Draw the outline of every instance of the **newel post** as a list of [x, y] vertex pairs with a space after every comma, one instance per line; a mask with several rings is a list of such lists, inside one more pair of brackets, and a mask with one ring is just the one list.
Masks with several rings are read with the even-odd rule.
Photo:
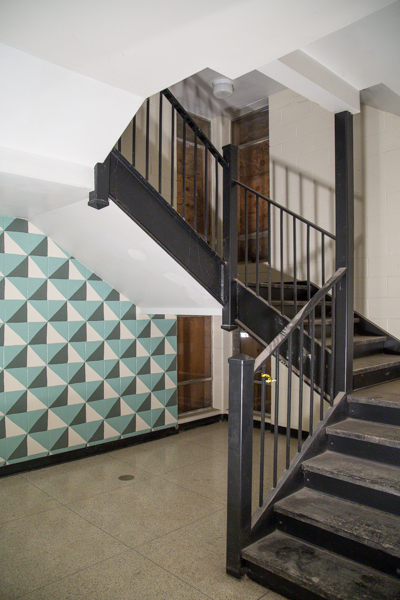
[[229, 365], [229, 425], [228, 448], [228, 494], [227, 517], [227, 545], [226, 572], [238, 578], [243, 574], [241, 554], [242, 550], [249, 542], [251, 526], [252, 468], [253, 412], [254, 378], [254, 359], [244, 354], [239, 354], [228, 359]]
[[226, 263], [226, 267], [224, 271], [224, 284], [223, 282], [225, 302], [222, 313], [222, 328], [228, 331], [236, 330], [235, 320], [237, 316], [237, 310], [236, 285], [234, 281], [237, 277], [238, 249], [238, 187], [232, 182], [238, 178], [238, 148], [231, 144], [223, 147], [223, 157], [230, 167], [224, 168], [223, 177], [223, 257]]
[[89, 198], [88, 205], [98, 210], [108, 206], [109, 204], [110, 176], [110, 156], [108, 156], [104, 163], [96, 163], [94, 170], [94, 191], [89, 192]]
[[343, 267], [347, 269], [338, 286], [335, 330], [336, 336], [335, 380], [335, 397], [340, 391], [348, 393], [352, 392], [353, 368], [354, 299], [354, 178], [353, 155], [353, 115], [346, 111], [335, 114], [335, 174], [336, 196], [336, 269]]

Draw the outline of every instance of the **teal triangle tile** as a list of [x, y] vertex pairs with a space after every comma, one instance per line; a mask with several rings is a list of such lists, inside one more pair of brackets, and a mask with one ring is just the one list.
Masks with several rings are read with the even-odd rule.
[[46, 431], [48, 431], [48, 410], [40, 410], [36, 411], [28, 412], [28, 433], [36, 433]]
[[160, 390], [160, 391], [153, 389], [153, 392], [152, 392], [157, 399], [164, 407], [166, 404], [166, 395], [165, 390]]
[[136, 394], [136, 378], [133, 378], [131, 382], [125, 387], [124, 386], [121, 390], [121, 396], [129, 395], [133, 395]]
[[53, 453], [58, 451], [67, 450], [69, 445], [68, 438], [68, 429], [66, 428], [63, 430], [54, 430], [49, 432], [49, 450]]
[[142, 377], [142, 375], [149, 375], [151, 371], [150, 364], [150, 358], [147, 358], [140, 368], [139, 369], [139, 364], [137, 364], [138, 368], [137, 373], [138, 376]]
[[150, 321], [146, 320], [142, 320], [137, 322], [137, 337], [141, 339], [142, 338], [150, 338], [151, 326]]
[[151, 389], [152, 381], [152, 376], [150, 375], [138, 375], [138, 379], [139, 379], [150, 389]]
[[166, 369], [165, 367], [166, 372], [175, 371], [177, 370], [177, 360], [176, 355], [166, 355], [165, 357], [165, 361]]
[[[25, 387], [27, 387], [28, 379], [28, 369], [24, 368], [17, 368], [15, 369], [8, 369], [7, 368], [6, 373], [8, 373], [13, 377], [21, 384]], [[9, 390], [5, 389], [5, 391], [7, 394]]]
[[[13, 423], [19, 427], [25, 432], [23, 433], [28, 433], [29, 424], [28, 421], [28, 413], [16, 413], [18, 414], [13, 414], [7, 415], [8, 419]], [[7, 429], [7, 424], [6, 426], [6, 434], [9, 438], [10, 434], [10, 433]]]
[[[85, 360], [87, 355], [87, 351], [86, 346], [88, 342], [72, 342], [72, 340], [69, 344], [71, 348], [75, 351], [82, 360], [83, 361]], [[77, 363], [78, 361], [77, 359], [72, 362]]]
[[128, 415], [130, 416], [125, 416], [121, 417], [121, 433], [123, 437], [127, 437], [136, 433], [136, 416], [134, 415]]
[[69, 424], [71, 427], [75, 427], [86, 423], [86, 405], [81, 405], [83, 406], [79, 406], [79, 410], [77, 410], [75, 416], [69, 415]]
[[27, 281], [27, 297], [30, 301], [34, 300], [43, 301], [47, 301], [47, 280], [45, 280], [34, 278], [29, 278], [25, 281]]
[[[38, 256], [30, 255], [30, 259], [32, 266], [32, 270], [38, 270], [46, 277], [48, 277], [49, 273], [49, 260], [47, 257], [43, 256]], [[31, 270], [31, 274], [32, 276], [32, 272]]]
[[[86, 380], [85, 370], [85, 366], [77, 364], [78, 368], [73, 374], [71, 377], [71, 373], [69, 370], [69, 379], [68, 383], [71, 384], [84, 383]], [[72, 364], [68, 366], [70, 367], [74, 366]]]
[[114, 322], [107, 322], [107, 320], [104, 324], [105, 339], [108, 340], [119, 340], [121, 335], [120, 332], [120, 325], [119, 321], [116, 326]]
[[106, 416], [107, 409], [106, 402], [104, 399], [99, 399], [101, 400], [97, 400], [90, 403], [91, 408], [99, 415], [104, 419]]
[[138, 321], [128, 320], [126, 321], [121, 321], [126, 329], [135, 337], [137, 337], [138, 324], [139, 322]]
[[[3, 301], [5, 297], [5, 281], [4, 277], [1, 277], [0, 280], [0, 300]], [[3, 310], [1, 306], [1, 310], [0, 317], [2, 320], [3, 321], [4, 319]], [[1, 255], [0, 258], [0, 273], [4, 272], [2, 270], [1, 259]]]
[[[141, 370], [146, 364], [150, 364], [149, 359], [149, 357], [138, 357], [135, 359], [125, 359], [124, 364], [125, 362], [128, 366], [129, 364], [129, 360], [135, 360], [136, 362], [136, 366], [137, 372], [138, 374]], [[147, 371], [150, 372], [150, 370]]]
[[86, 342], [86, 351], [87, 361], [100, 361], [104, 360], [104, 342]]
[[175, 385], [177, 385], [177, 371], [170, 371], [169, 373], [168, 371], [168, 376]]
[[[57, 408], [53, 409], [54, 413], [58, 416], [65, 422], [69, 425], [75, 421], [75, 424], [82, 423], [86, 422], [86, 404], [75, 404], [64, 407]], [[78, 415], [82, 415], [78, 419], [76, 418]]]
[[177, 390], [175, 389], [173, 390], [167, 390], [165, 391], [166, 401], [166, 406], [170, 409], [175, 406], [176, 408], [177, 404]]
[[165, 353], [165, 338], [152, 338], [151, 343], [151, 352], [152, 356], [158, 355], [158, 356], [166, 354]]
[[69, 340], [72, 346], [76, 343], [85, 343], [87, 339], [87, 330], [86, 323], [81, 324], [81, 323], [77, 324], [77, 328], [75, 332], [73, 326], [72, 328], [72, 323], [69, 323], [69, 334], [71, 334]]
[[172, 347], [174, 352], [178, 351], [177, 350], [177, 340], [176, 336], [168, 336], [164, 339], [166, 339]]
[[[51, 366], [51, 370], [57, 375], [61, 378], [61, 380], [66, 383], [67, 385], [71, 367], [75, 366], [75, 364], [78, 368], [80, 365], [79, 363], [65, 363], [61, 364], [52, 364]], [[62, 386], [64, 384], [58, 384]]]
[[104, 379], [105, 375], [105, 362], [107, 361], [92, 361], [85, 363], [89, 366], [101, 377]]
[[47, 257], [48, 255], [48, 241], [46, 236], [42, 236], [36, 235], [38, 236], [34, 236], [37, 238], [35, 243], [36, 243], [35, 247], [33, 247], [29, 254], [32, 256], [36, 256]]
[[27, 236], [27, 232], [11, 232], [7, 231], [13, 241], [24, 251], [27, 255], [31, 253], [34, 248], [43, 240], [43, 235], [39, 235], [30, 233]]
[[69, 260], [67, 259], [64, 260], [60, 259], [62, 261], [53, 272], [50, 261], [58, 260], [54, 258], [49, 258], [49, 269], [50, 273], [49, 278], [53, 280], [58, 279], [68, 280], [69, 276]]
[[122, 385], [121, 378], [108, 378], [104, 381], [115, 391], [115, 396], [120, 396], [121, 394]]
[[4, 396], [4, 369], [0, 370], [0, 397]]
[[[105, 372], [105, 376], [104, 377], [106, 380], [120, 377], [119, 361], [110, 361], [106, 360], [108, 361], [104, 361]], [[111, 363], [114, 363], [112, 367]]]
[[35, 300], [29, 302], [32, 307], [45, 319], [48, 320], [49, 318], [49, 306], [47, 301]]
[[114, 302], [119, 304], [120, 302], [120, 295], [118, 291], [114, 289], [111, 288], [106, 298], [106, 301], [109, 303], [114, 303]]
[[166, 359], [165, 355], [159, 355], [161, 356], [155, 355], [152, 356], [153, 359], [160, 368], [164, 371], [165, 371], [166, 363]]
[[104, 399], [104, 382], [87, 382], [87, 402], [93, 402], [99, 400]]
[[[168, 336], [176, 336], [177, 334], [177, 326], [176, 321], [174, 321], [168, 330], [165, 335]], [[166, 321], [169, 322], [170, 322], [170, 320]]]
[[163, 374], [152, 374], [151, 377], [152, 385], [151, 389], [153, 390], [151, 391], [160, 391], [165, 390], [165, 375]]
[[103, 300], [105, 300], [109, 293], [112, 288], [105, 282], [102, 280], [99, 281], [92, 281], [91, 280], [90, 285], [95, 291], [102, 299]]
[[27, 349], [26, 345], [20, 345], [16, 346], [10, 346], [4, 347], [3, 352], [4, 350], [4, 361], [3, 366], [7, 367], [20, 353], [22, 351]]
[[4, 300], [2, 302], [4, 313], [4, 322], [16, 323], [27, 322], [27, 302], [23, 300]]
[[73, 426], [71, 424], [71, 429], [77, 433], [80, 436], [87, 442], [88, 438], [88, 431], [87, 424], [85, 423], [80, 423], [82, 424], [77, 424]]
[[167, 410], [176, 421], [178, 420], [178, 409], [177, 405], [173, 405], [175, 406], [169, 406], [168, 405]]
[[156, 429], [165, 426], [165, 409], [153, 409], [152, 412], [152, 429]]
[[[49, 364], [51, 363], [50, 362], [53, 358], [55, 356], [63, 349], [68, 347], [68, 344], [64, 343], [51, 343], [53, 344], [48, 344], [48, 356]], [[60, 364], [60, 361], [55, 361], [55, 364]]]
[[[29, 394], [35, 397], [39, 400], [48, 408], [49, 396], [50, 389], [51, 391], [55, 388], [51, 387], [41, 387], [43, 388], [39, 388], [31, 389]], [[28, 409], [30, 405], [28, 399]], [[59, 387], [63, 387], [61, 386], [56, 386]]]
[[47, 345], [46, 343], [38, 344], [32, 344], [32, 343], [29, 345], [33, 346], [32, 349], [46, 364], [48, 360], [48, 353], [49, 347], [50, 349], [52, 345]]
[[[129, 376], [131, 377], [122, 377], [119, 379], [120, 383], [120, 395], [122, 395], [122, 392], [126, 390], [131, 383], [135, 380], [135, 377], [133, 376]], [[112, 386], [111, 382], [110, 383]]]
[[50, 322], [57, 321], [68, 322], [67, 307], [67, 302], [57, 301], [53, 300], [48, 302], [49, 320]]
[[[150, 429], [152, 426], [152, 412], [154, 411], [149, 410], [147, 411], [137, 411], [137, 415], [141, 417], [143, 420], [148, 426]], [[139, 432], [142, 433], [142, 432], [143, 431]]]
[[4, 399], [6, 399], [6, 407], [5, 404], [2, 408], [2, 412], [5, 414], [12, 414], [27, 413], [27, 392], [17, 391], [19, 392], [8, 392], [7, 395], [4, 395]]
[[121, 353], [121, 358], [122, 360], [126, 358], [135, 358], [136, 356], [136, 341], [128, 340], [121, 340], [121, 342], [129, 342], [126, 344], [121, 345], [121, 349], [124, 348], [124, 349]]
[[132, 303], [129, 308], [124, 312], [121, 312], [121, 320], [126, 321], [130, 321], [128, 320], [135, 321], [136, 319], [136, 308]]
[[[26, 368], [27, 366], [27, 346], [25, 346], [15, 355], [11, 361], [5, 360], [5, 368], [7, 369], [20, 368]], [[18, 347], [12, 347], [13, 349], [16, 348], [20, 348]], [[10, 348], [5, 349], [10, 351]]]
[[153, 315], [148, 315], [150, 316], [152, 320], [158, 320], [156, 321], [165, 320], [165, 315], [163, 314], [151, 314]]
[[51, 388], [51, 396], [49, 396], [48, 404], [49, 408], [54, 409], [60, 407], [67, 407], [68, 397], [68, 388], [65, 384], [65, 386], [55, 386]]
[[83, 383], [78, 383], [70, 384], [70, 386], [81, 398], [86, 399], [87, 397], [87, 393], [86, 382], [81, 382]]
[[[5, 464], [7, 453], [7, 441], [4, 435], [2, 438], [0, 435], [0, 467], [4, 466]], [[2, 430], [1, 422], [0, 423], [0, 434]], [[4, 422], [4, 419], [1, 420]]]
[[122, 430], [122, 417], [113, 417], [108, 419], [107, 419], [106, 423], [112, 427], [119, 433], [118, 437], [116, 436], [111, 437], [113, 438], [106, 438], [109, 440], [117, 439], [120, 437]]
[[148, 394], [139, 394], [137, 395], [136, 404], [136, 412], [140, 412], [149, 411], [151, 410], [151, 395], [150, 393]]
[[75, 322], [52, 322], [51, 324], [52, 326], [60, 336], [62, 336], [66, 342], [69, 340], [70, 328], [70, 327], [73, 323], [75, 326]]
[[167, 320], [156, 320], [156, 323], [155, 323], [160, 332], [165, 336], [170, 328], [170, 322]]
[[41, 388], [47, 386], [47, 372], [46, 368], [36, 367], [32, 367], [28, 369], [28, 389]]
[[88, 445], [92, 445], [100, 443], [104, 441], [104, 421], [102, 420], [87, 423], [87, 432], [88, 442], [87, 440]]
[[87, 324], [92, 328], [93, 328], [96, 333], [104, 340], [106, 336], [105, 335], [105, 322], [103, 321], [89, 321], [91, 322]]
[[136, 411], [137, 400], [137, 396], [139, 395], [134, 394], [136, 395], [125, 395], [121, 397], [121, 400], [128, 405], [128, 407], [134, 411]]
[[122, 346], [122, 342], [128, 342], [132, 343], [132, 340], [108, 340], [107, 343], [113, 351], [118, 357], [121, 357], [122, 350], [123, 344]]
[[108, 400], [106, 404], [106, 405], [105, 417], [107, 420], [115, 417], [120, 417], [121, 415], [121, 402], [119, 397], [117, 400]]
[[139, 341], [140, 343], [150, 355], [151, 353], [151, 338], [149, 337], [147, 338], [140, 338]]
[[86, 301], [86, 280], [73, 280], [69, 279], [67, 283], [67, 296], [70, 301]]
[[70, 263], [74, 266], [85, 279], [87, 279], [89, 274], [91, 273], [85, 266], [76, 259], [72, 257], [70, 259]]
[[[61, 279], [53, 279], [51, 282], [61, 295], [67, 300], [68, 298], [69, 284], [69, 280]], [[53, 298], [49, 297], [48, 299], [50, 300]]]
[[7, 439], [7, 448], [6, 446], [7, 454], [6, 459], [7, 463], [11, 464], [15, 462], [19, 462], [26, 459], [27, 455], [27, 435], [21, 435], [10, 438]]
[[87, 301], [87, 320], [90, 321], [104, 321], [104, 306], [102, 302], [92, 301]]
[[[26, 298], [28, 297], [28, 285], [29, 279], [24, 277], [7, 277], [8, 281]], [[44, 281], [42, 280], [37, 280], [39, 285]]]
[[28, 262], [27, 258], [23, 255], [5, 254], [4, 256], [3, 269], [3, 273], [5, 277], [28, 277]]
[[[111, 294], [112, 296], [112, 291], [105, 299], [105, 303], [112, 311], [118, 318], [120, 318], [121, 312], [121, 303], [118, 301], [114, 301], [110, 299]], [[117, 293], [114, 289], [113, 292], [114, 292], [119, 296], [118, 291]]]
[[48, 360], [49, 365], [58, 364], [63, 364], [68, 363], [68, 344], [65, 344], [56, 354], [55, 353], [51, 359], [50, 356], [50, 351], [55, 344], [53, 345], [49, 345], [49, 362]]
[[101, 278], [92, 272], [91, 273], [88, 269], [87, 275], [87, 279], [91, 281], [101, 281]]
[[86, 301], [74, 301], [70, 300], [69, 303], [78, 313], [80, 316], [86, 320], [86, 311], [87, 313]]
[[28, 229], [29, 225], [27, 220], [19, 218], [8, 217], [4, 217], [4, 230], [10, 232], [19, 232], [28, 233]]
[[[48, 432], [44, 433], [38, 434], [32, 434], [31, 439], [41, 444], [44, 448], [49, 447], [49, 439]], [[48, 450], [41, 452], [36, 452], [32, 449], [29, 454], [29, 437], [28, 439], [28, 459], [40, 458], [46, 456], [48, 456], [49, 452]]]

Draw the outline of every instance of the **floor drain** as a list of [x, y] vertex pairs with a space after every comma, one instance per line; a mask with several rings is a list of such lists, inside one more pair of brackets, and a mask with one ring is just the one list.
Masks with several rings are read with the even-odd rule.
[[123, 481], [127, 481], [135, 479], [133, 475], [121, 475], [120, 477], [119, 475], [119, 480]]

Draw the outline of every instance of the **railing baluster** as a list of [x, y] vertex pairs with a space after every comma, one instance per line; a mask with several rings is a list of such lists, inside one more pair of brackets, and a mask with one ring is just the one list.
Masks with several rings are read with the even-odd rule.
[[292, 335], [290, 335], [288, 341], [288, 388], [287, 411], [286, 438], [286, 469], [288, 469], [290, 464], [290, 445], [291, 423], [291, 416], [292, 394]]
[[259, 246], [259, 197], [260, 196], [256, 195], [256, 292], [258, 296], [259, 294], [260, 287], [259, 266], [260, 249]]
[[311, 340], [310, 365], [310, 412], [309, 419], [310, 421], [309, 426], [309, 430], [311, 436], [313, 432], [313, 423], [314, 401], [314, 388], [315, 368], [314, 370], [315, 362], [315, 310], [314, 308], [310, 316], [311, 323], [310, 336]]
[[303, 354], [304, 340], [304, 324], [302, 321], [300, 328], [299, 353], [300, 351], [299, 362], [299, 409], [298, 432], [298, 452], [301, 452], [302, 442], [303, 413], [303, 373], [304, 369], [303, 366], [304, 358]]
[[274, 419], [274, 442], [273, 465], [273, 487], [276, 487], [277, 483], [278, 475], [277, 477], [278, 469], [278, 444], [279, 422], [279, 348], [275, 353], [275, 396]]
[[187, 121], [183, 120], [183, 146], [182, 159], [183, 163], [182, 168], [183, 173], [182, 174], [182, 215], [185, 220], [186, 216], [186, 202], [185, 204], [186, 196], [186, 122]]
[[131, 163], [132, 161], [132, 166], [135, 167], [136, 153], [136, 115], [135, 115], [132, 121], [132, 157]]
[[280, 213], [280, 288], [281, 310], [282, 314], [284, 311], [284, 279], [283, 262], [284, 258], [283, 249], [283, 211], [281, 208]]
[[320, 418], [322, 421], [324, 408], [325, 384], [325, 357], [326, 335], [326, 303], [325, 296], [322, 300], [321, 309], [321, 346], [320, 369], [321, 373], [320, 374]]
[[311, 294], [310, 279], [311, 281], [310, 272], [310, 226], [311, 225], [307, 224], [307, 229], [306, 250], [307, 272], [307, 300], [310, 300]]
[[174, 182], [175, 170], [174, 166], [175, 159], [174, 161], [175, 139], [175, 110], [172, 106], [171, 119], [171, 197], [170, 202], [172, 207], [174, 204]]
[[163, 103], [163, 96], [160, 92], [159, 97], [159, 153], [159, 162], [158, 169], [159, 189], [159, 193], [162, 194], [162, 140], [163, 136], [162, 135]]
[[[261, 507], [263, 502], [264, 486], [264, 469], [265, 439], [265, 417], [266, 409], [265, 411], [266, 388], [266, 378], [262, 376], [261, 397], [261, 410], [260, 433], [260, 470], [259, 493], [259, 506]], [[262, 370], [262, 374], [266, 374], [266, 363]]]
[[218, 161], [219, 160], [215, 159], [215, 239], [214, 248], [217, 253], [218, 249], [218, 228], [219, 224], [218, 221], [219, 213], [218, 215], [219, 209], [219, 193], [218, 187], [219, 189], [218, 170]]
[[336, 333], [335, 323], [336, 317], [336, 284], [332, 290], [332, 309], [331, 316], [332, 320], [331, 331], [331, 348], [330, 371], [330, 401], [333, 405], [334, 397], [335, 371]]
[[150, 99], [147, 99], [146, 106], [146, 135], [145, 158], [145, 176], [146, 180], [149, 180], [149, 145], [150, 139], [149, 141], [150, 112]]
[[117, 148], [118, 152], [122, 153], [121, 152], [122, 148], [122, 138], [121, 136], [118, 140], [117, 144]]
[[197, 149], [198, 151], [197, 144], [197, 134], [195, 131], [194, 153], [194, 210], [193, 227], [197, 232]]
[[325, 238], [324, 233], [321, 233], [321, 259], [322, 263], [321, 268], [321, 276], [322, 278], [321, 287], [324, 285], [325, 281]]
[[245, 284], [247, 287], [248, 283], [248, 192], [249, 191], [245, 190]]
[[206, 243], [208, 240], [208, 151], [206, 147], [204, 147], [204, 197], [203, 201], [204, 211], [204, 236]]
[[295, 217], [293, 217], [293, 258], [294, 264], [293, 268], [294, 288], [294, 314], [298, 313], [297, 312], [297, 266], [296, 247], [297, 243], [296, 238], [296, 225], [297, 221]]
[[268, 301], [271, 305], [272, 301], [272, 282], [271, 261], [271, 212], [272, 206], [268, 201]]

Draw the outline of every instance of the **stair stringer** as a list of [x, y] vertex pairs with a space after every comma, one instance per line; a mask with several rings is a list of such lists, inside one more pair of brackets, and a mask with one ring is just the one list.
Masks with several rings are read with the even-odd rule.
[[327, 448], [328, 439], [326, 431], [327, 427], [332, 425], [348, 417], [348, 406], [347, 395], [341, 391], [335, 399], [332, 407], [327, 410], [323, 419], [318, 423], [313, 432], [304, 443], [300, 452], [296, 454], [287, 470], [282, 475], [279, 479], [276, 487], [269, 492], [265, 499], [263, 504], [254, 514], [252, 518], [251, 537], [250, 543], [253, 543], [272, 532], [275, 528], [275, 520], [274, 507], [275, 503], [292, 494], [304, 486], [304, 474], [302, 470], [302, 464], [306, 461], [324, 452]]

